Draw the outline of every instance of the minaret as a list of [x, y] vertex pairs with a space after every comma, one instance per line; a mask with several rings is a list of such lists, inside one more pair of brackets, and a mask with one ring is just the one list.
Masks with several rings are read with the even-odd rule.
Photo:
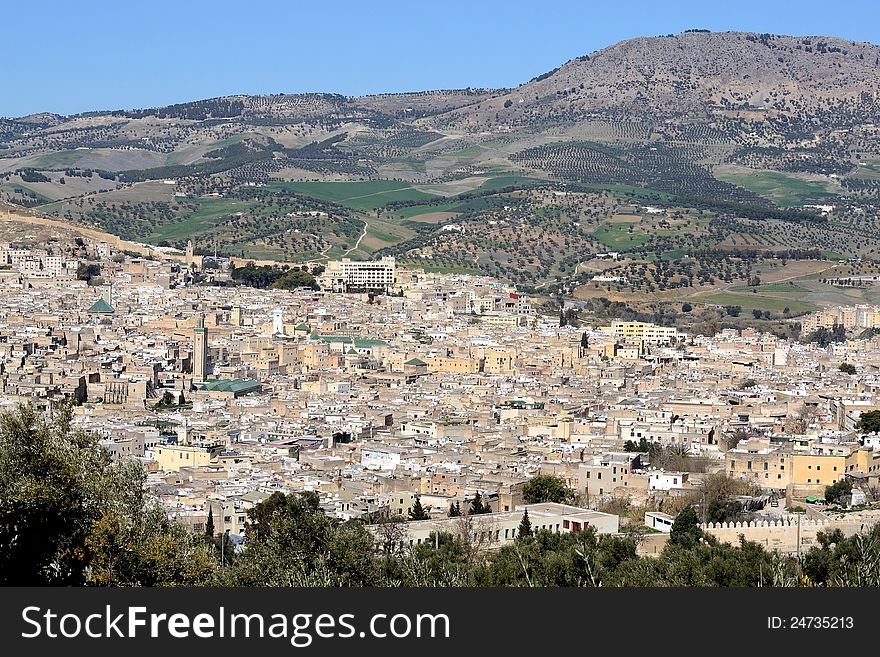
[[230, 323], [234, 326], [240, 327], [242, 324], [242, 311], [240, 306], [234, 306], [231, 310], [231, 316]]
[[192, 268], [194, 260], [194, 248], [192, 240], [188, 240], [186, 246], [186, 255], [185, 255], [187, 267]]
[[204, 324], [204, 316], [201, 314], [194, 329], [193, 366], [193, 382], [204, 382], [206, 379], [207, 365], [207, 329]]
[[283, 335], [283, 330], [282, 309], [279, 307], [275, 307], [273, 315], [273, 327], [272, 331], [273, 335]]

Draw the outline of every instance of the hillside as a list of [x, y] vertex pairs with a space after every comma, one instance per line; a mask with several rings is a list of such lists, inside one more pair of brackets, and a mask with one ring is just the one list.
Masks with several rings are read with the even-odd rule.
[[[677, 35], [634, 38], [582, 56], [513, 89], [460, 89], [350, 97], [329, 93], [228, 96], [155, 108], [97, 111], [67, 117], [47, 112], [0, 121], [0, 199], [28, 208], [48, 218], [97, 228], [133, 241], [181, 247], [192, 237], [201, 253], [291, 262], [389, 254], [431, 269], [490, 273], [536, 291], [584, 296], [587, 288], [632, 303], [733, 299], [732, 307], [775, 309], [776, 297], [766, 303], [759, 289], [745, 295], [735, 290], [790, 259], [811, 261], [793, 272], [823, 271], [827, 259], [873, 259], [880, 248], [880, 46], [828, 37], [690, 31]], [[819, 304], [842, 298], [843, 293], [809, 281], [808, 289]], [[594, 260], [603, 249], [622, 253], [619, 262]], [[588, 286], [594, 274], [619, 279]], [[778, 310], [813, 307], [786, 300]]]
[[547, 120], [572, 120], [599, 112], [656, 120], [690, 115], [733, 116], [757, 110], [804, 120], [813, 117], [818, 123], [837, 122], [877, 116], [880, 85], [880, 46], [828, 37], [799, 37], [731, 32], [719, 33], [695, 31], [661, 37], [642, 37], [621, 42], [594, 53], [577, 58], [509, 92], [481, 103], [478, 109], [470, 106], [438, 116], [431, 124], [476, 129], [495, 124], [532, 126]]

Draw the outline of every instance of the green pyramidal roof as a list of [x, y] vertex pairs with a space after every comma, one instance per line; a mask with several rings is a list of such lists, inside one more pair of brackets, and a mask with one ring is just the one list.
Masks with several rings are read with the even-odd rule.
[[404, 365], [419, 366], [423, 366], [428, 364], [424, 361], [418, 358], [413, 358], [404, 363]]
[[87, 313], [110, 314], [115, 312], [113, 308], [108, 304], [106, 300], [102, 297], [97, 300], [88, 310]]

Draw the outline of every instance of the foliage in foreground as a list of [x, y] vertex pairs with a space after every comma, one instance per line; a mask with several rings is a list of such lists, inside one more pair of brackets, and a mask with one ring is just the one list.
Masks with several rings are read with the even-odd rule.
[[[597, 535], [592, 529], [567, 535], [539, 531], [498, 549], [485, 552], [463, 538], [471, 532], [444, 533], [404, 551], [378, 554], [376, 541], [361, 521], [341, 522], [322, 513], [316, 493], [275, 494], [248, 512], [244, 549], [234, 552], [227, 541], [221, 565], [218, 539], [191, 535], [169, 517], [145, 491], [143, 470], [135, 464], [115, 464], [94, 437], [70, 429], [70, 411], [61, 411], [51, 421], [29, 407], [0, 416], [0, 546], [0, 584], [9, 585], [186, 586], [482, 586], [517, 587], [598, 586], [880, 586], [880, 525], [868, 533], [846, 538], [839, 531], [819, 535], [818, 545], [808, 550], [801, 561], [769, 552], [756, 543], [724, 544], [703, 533], [690, 506], [678, 515], [666, 548], [656, 557], [637, 556], [637, 536]], [[470, 515], [464, 514], [455, 521], [467, 525]]]

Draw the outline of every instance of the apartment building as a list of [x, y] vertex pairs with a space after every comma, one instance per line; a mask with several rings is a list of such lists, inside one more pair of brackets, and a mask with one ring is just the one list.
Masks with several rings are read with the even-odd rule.
[[339, 261], [328, 261], [325, 271], [317, 278], [318, 285], [324, 290], [337, 293], [352, 292], [377, 291], [388, 293], [392, 291], [395, 284], [396, 266], [394, 257], [385, 257], [377, 261], [353, 261], [346, 258]]

